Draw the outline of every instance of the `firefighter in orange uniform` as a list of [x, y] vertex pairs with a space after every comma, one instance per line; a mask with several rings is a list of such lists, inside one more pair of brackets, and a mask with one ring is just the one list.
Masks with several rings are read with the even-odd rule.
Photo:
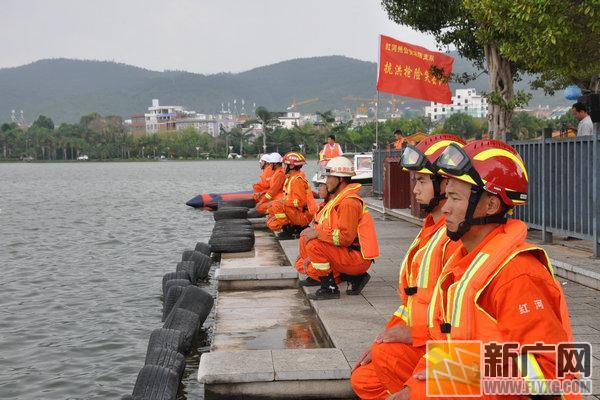
[[[523, 161], [515, 150], [504, 142], [493, 140], [477, 140], [462, 147], [449, 145], [435, 163], [441, 173], [450, 178], [446, 190], [447, 200], [442, 209], [446, 222], [447, 235], [454, 241], [461, 240], [462, 244], [451, 255], [434, 289], [427, 317], [427, 329], [412, 332], [412, 342], [424, 343], [428, 340], [446, 341], [475, 340], [503, 343], [512, 342], [521, 345], [534, 345], [538, 343], [552, 345], [573, 340], [566, 302], [560, 283], [555, 279], [552, 267], [544, 249], [526, 242], [527, 227], [522, 221], [506, 218], [513, 207], [527, 202], [528, 177]], [[556, 353], [536, 350], [526, 353], [518, 353], [515, 362], [521, 378], [525, 381], [556, 378]], [[391, 400], [436, 398], [426, 396], [426, 359], [436, 363], [445, 359], [443, 353], [425, 353], [409, 379], [394, 384], [401, 389], [386, 398]], [[531, 396], [484, 394], [483, 398], [527, 399]], [[582, 396], [567, 395], [562, 398], [578, 399]]]
[[320, 283], [320, 287], [315, 293], [309, 294], [309, 298], [316, 300], [334, 299], [341, 297], [336, 281], [335, 274], [342, 274], [351, 287], [345, 292], [350, 295], [358, 295], [371, 278], [367, 272], [375, 258], [379, 256], [377, 237], [372, 216], [367, 212], [362, 199], [358, 194], [361, 184], [351, 184], [351, 177], [355, 175], [353, 164], [350, 160], [344, 157], [336, 157], [328, 162], [325, 171], [327, 189], [332, 198], [319, 214], [318, 225], [313, 228], [308, 228], [302, 232], [306, 242], [306, 253], [310, 263], [309, 268], [309, 276], [316, 276]]
[[399, 129], [398, 129], [394, 131], [395, 140], [394, 145], [394, 149], [397, 150], [402, 150], [403, 147], [406, 141], [406, 140], [403, 136], [403, 132]]
[[422, 229], [409, 248], [401, 265], [399, 276], [399, 292], [402, 303], [387, 324], [385, 330], [377, 336], [374, 343], [363, 354], [355, 365], [351, 379], [352, 387], [361, 399], [381, 399], [402, 388], [394, 383], [407, 380], [425, 352], [424, 346], [414, 346], [410, 343], [404, 343], [406, 337], [411, 337], [411, 329], [426, 329], [426, 312], [436, 282], [442, 271], [444, 262], [457, 246], [455, 242], [451, 242], [446, 234], [445, 219], [442, 213], [442, 207], [445, 201], [445, 191], [447, 180], [440, 175], [434, 164], [439, 155], [452, 143], [459, 146], [465, 145], [466, 141], [454, 135], [442, 134], [427, 137], [416, 146], [407, 145], [401, 157], [401, 164], [405, 170], [415, 171], [416, 179], [414, 193], [418, 202], [427, 213]]
[[282, 231], [277, 235], [281, 239], [290, 239], [307, 227], [318, 209], [311, 189], [301, 169], [306, 163], [306, 159], [301, 153], [295, 152], [289, 152], [283, 158], [283, 164], [285, 165], [286, 177], [283, 190], [284, 196], [280, 200], [272, 202], [268, 209], [267, 227], [275, 232]]
[[271, 166], [268, 162], [269, 154], [263, 154], [260, 159], [259, 164], [262, 171], [258, 182], [253, 185], [253, 196], [256, 204], [258, 203], [269, 189], [270, 187], [270, 179], [273, 174], [273, 170]]
[[[313, 227], [318, 224], [319, 215], [328, 202], [330, 198], [329, 192], [327, 191], [326, 180], [324, 176], [319, 175], [317, 181], [317, 189], [318, 197], [323, 200], [318, 206], [316, 213], [313, 220]], [[301, 236], [299, 242], [299, 254], [296, 260], [295, 265], [296, 270], [301, 274], [307, 275], [307, 269], [309, 262], [306, 253], [306, 243], [305, 236]], [[304, 286], [319, 285], [319, 281], [312, 278], [308, 277], [308, 281], [301, 280], [299, 285]]]
[[272, 201], [281, 199], [283, 196], [283, 188], [286, 178], [285, 172], [281, 164], [283, 159], [279, 153], [271, 153], [266, 160], [273, 172], [269, 182], [269, 189], [264, 194], [257, 204], [255, 209], [262, 214], [266, 214], [269, 206]]

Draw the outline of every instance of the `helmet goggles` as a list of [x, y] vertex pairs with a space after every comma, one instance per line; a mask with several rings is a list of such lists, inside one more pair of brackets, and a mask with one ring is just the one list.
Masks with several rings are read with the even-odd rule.
[[439, 168], [432, 164], [422, 151], [415, 146], [410, 144], [407, 144], [404, 149], [401, 158], [400, 163], [402, 167], [412, 171], [416, 171], [418, 172], [425, 169], [434, 174], [436, 174]]
[[442, 174], [449, 175], [457, 177], [468, 176], [473, 183], [481, 188], [485, 188], [485, 184], [474, 167], [470, 158], [462, 148], [452, 143], [447, 146], [447, 147], [438, 158], [435, 163], [436, 168], [441, 171]]

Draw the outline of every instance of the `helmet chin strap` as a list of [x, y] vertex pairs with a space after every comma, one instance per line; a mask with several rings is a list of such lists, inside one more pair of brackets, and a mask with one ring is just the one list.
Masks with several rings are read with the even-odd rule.
[[443, 179], [440, 175], [431, 175], [431, 179], [434, 189], [434, 195], [428, 204], [421, 204], [419, 207], [427, 213], [431, 213], [439, 204], [442, 200], [446, 199], [445, 193], [441, 193], [441, 183]]
[[468, 232], [473, 225], [483, 225], [495, 223], [502, 224], [506, 223], [507, 219], [505, 213], [501, 213], [489, 216], [474, 218], [473, 217], [476, 207], [484, 191], [483, 189], [477, 186], [471, 186], [471, 193], [469, 199], [469, 203], [465, 217], [465, 219], [459, 225], [456, 231], [447, 230], [446, 235], [453, 241], [457, 241], [461, 239], [466, 232]]

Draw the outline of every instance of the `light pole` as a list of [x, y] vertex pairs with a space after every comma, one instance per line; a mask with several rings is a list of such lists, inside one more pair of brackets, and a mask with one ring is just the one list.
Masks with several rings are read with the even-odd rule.
[[227, 158], [229, 158], [230, 153], [231, 154], [233, 147], [231, 144], [229, 147], [228, 145], [229, 151], [229, 153]]
[[299, 147], [302, 154], [303, 152], [304, 144], [300, 143], [302, 144], [299, 144]]
[[199, 151], [200, 147], [196, 146], [195, 148], [197, 153], [197, 160], [199, 157]]

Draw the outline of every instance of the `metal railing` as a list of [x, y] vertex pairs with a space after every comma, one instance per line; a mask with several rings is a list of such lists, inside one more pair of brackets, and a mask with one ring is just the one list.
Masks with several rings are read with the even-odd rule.
[[594, 256], [600, 256], [599, 234], [600, 230], [600, 187], [599, 182], [600, 164], [598, 151], [600, 143], [600, 139], [597, 135], [562, 139], [551, 139], [546, 131], [541, 140], [519, 141], [508, 142], [518, 151], [525, 163], [529, 175], [528, 205], [515, 207], [515, 217], [521, 219], [531, 227], [542, 231], [542, 237], [545, 242], [550, 242], [554, 234], [589, 240], [594, 243]]
[[[541, 230], [544, 242], [551, 242], [553, 234], [593, 241], [594, 247], [594, 256], [600, 258], [600, 135], [558, 139], [549, 138], [550, 132], [546, 131], [541, 139], [524, 141], [512, 141], [508, 142], [519, 152], [525, 163], [529, 176], [528, 205], [515, 207], [514, 216], [526, 222], [529, 227]], [[384, 159], [389, 156], [400, 156], [400, 152], [395, 150], [374, 150], [373, 179], [373, 193], [382, 197], [384, 188]]]

